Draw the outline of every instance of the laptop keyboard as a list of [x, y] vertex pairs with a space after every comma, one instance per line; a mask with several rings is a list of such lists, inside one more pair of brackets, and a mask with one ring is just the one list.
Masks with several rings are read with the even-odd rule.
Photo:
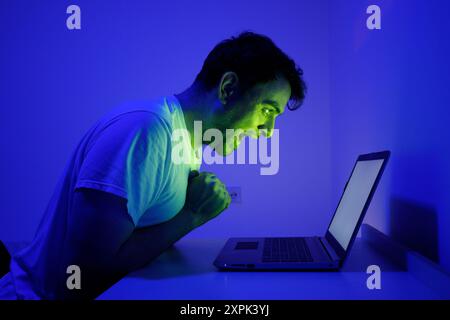
[[262, 262], [311, 262], [312, 260], [311, 254], [304, 238], [299, 237], [297, 238], [292, 237], [290, 238], [265, 238], [264, 241], [263, 255]]

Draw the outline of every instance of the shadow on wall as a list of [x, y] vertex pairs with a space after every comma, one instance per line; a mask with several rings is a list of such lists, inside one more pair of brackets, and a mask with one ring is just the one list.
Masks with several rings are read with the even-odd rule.
[[392, 197], [390, 201], [390, 235], [393, 239], [433, 261], [439, 264], [438, 229], [437, 213], [435, 209], [412, 201], [394, 197]]

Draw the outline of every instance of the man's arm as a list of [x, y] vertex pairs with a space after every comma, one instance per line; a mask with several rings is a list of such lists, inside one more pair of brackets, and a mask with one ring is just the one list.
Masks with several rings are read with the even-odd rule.
[[68, 277], [65, 273], [58, 275], [60, 284], [58, 296], [62, 298], [76, 298], [91, 299], [97, 296], [128, 273], [146, 265], [174, 243], [192, 230], [220, 214], [229, 204], [231, 199], [222, 182], [210, 173], [198, 174], [189, 181], [185, 206], [176, 216], [166, 222], [140, 229], [136, 229], [128, 213], [126, 199], [105, 192], [89, 189], [81, 188], [75, 191], [72, 209], [67, 225], [67, 230], [61, 270], [66, 270], [67, 266], [74, 264], [79, 266], [81, 270], [81, 290], [67, 290], [65, 279]]
[[125, 275], [130, 272], [144, 266], [182, 237], [193, 229], [191, 214], [188, 210], [183, 210], [169, 221], [156, 225], [140, 229], [136, 229], [127, 211], [126, 199], [101, 191], [90, 189], [79, 189], [75, 192], [71, 216], [68, 222], [62, 270], [65, 271], [68, 266], [73, 264], [79, 266], [81, 270], [81, 290], [68, 290], [65, 281], [67, 275], [62, 273], [60, 281], [61, 298], [74, 298], [93, 299]]
[[163, 223], [143, 228], [135, 229], [128, 240], [122, 245], [115, 256], [115, 265], [118, 269], [123, 270], [127, 273], [143, 267], [158, 256], [185, 235], [194, 229], [192, 216], [193, 214], [191, 210], [185, 207], [173, 218]]

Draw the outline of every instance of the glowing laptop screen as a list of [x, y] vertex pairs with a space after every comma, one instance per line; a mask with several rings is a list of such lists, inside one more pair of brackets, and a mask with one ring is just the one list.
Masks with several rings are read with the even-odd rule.
[[347, 248], [367, 200], [381, 168], [384, 160], [382, 159], [375, 160], [358, 161], [351, 176], [329, 228], [329, 231], [342, 247], [345, 251]]

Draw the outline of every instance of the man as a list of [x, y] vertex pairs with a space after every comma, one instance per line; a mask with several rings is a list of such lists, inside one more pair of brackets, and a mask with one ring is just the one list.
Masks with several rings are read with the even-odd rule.
[[[215, 147], [218, 154], [227, 155], [237, 148], [243, 136], [248, 135], [257, 138], [261, 132], [270, 137], [277, 116], [287, 107], [292, 110], [298, 108], [304, 99], [305, 85], [302, 79], [302, 70], [267, 37], [249, 32], [219, 43], [209, 54], [191, 87], [179, 94], [150, 101], [128, 104], [114, 110], [99, 121], [85, 135], [73, 153], [46, 211], [33, 242], [27, 247], [13, 256], [9, 272], [0, 281], [0, 296], [21, 299], [55, 299], [94, 298], [126, 274], [147, 264], [182, 237], [219, 214], [228, 207], [231, 200], [223, 183], [212, 173], [198, 172], [199, 164], [195, 151], [200, 147], [194, 138], [194, 121], [201, 120], [203, 132], [215, 127], [226, 135], [224, 146]], [[183, 151], [190, 156], [191, 162], [175, 163], [172, 152], [174, 146], [173, 133], [177, 130], [187, 130], [190, 138], [183, 146]], [[71, 288], [68, 271], [68, 266], [76, 266], [80, 272], [81, 288]], [[227, 137], [226, 129], [241, 129], [244, 135]]]

